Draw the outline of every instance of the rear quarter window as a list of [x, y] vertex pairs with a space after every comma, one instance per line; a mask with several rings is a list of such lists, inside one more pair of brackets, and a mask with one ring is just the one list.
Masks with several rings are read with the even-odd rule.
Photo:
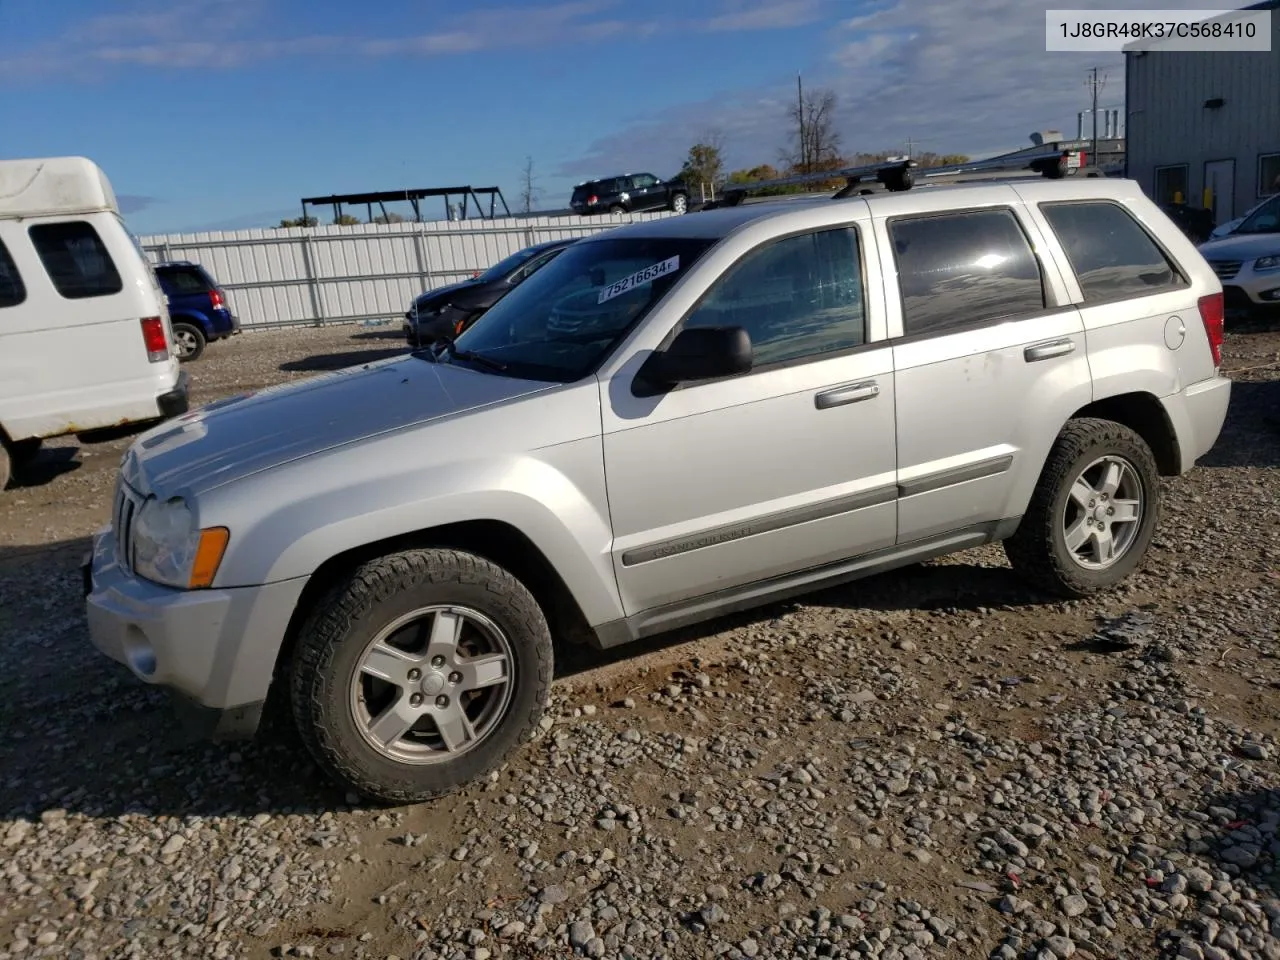
[[0, 242], [0, 308], [13, 307], [25, 301], [26, 297], [25, 287], [16, 266], [3, 242]]
[[1066, 201], [1040, 204], [1040, 209], [1056, 235], [1080, 284], [1085, 303], [1093, 303], [1151, 295], [1186, 286], [1185, 280], [1143, 226], [1120, 204], [1109, 201]]
[[59, 294], [68, 299], [82, 299], [117, 294], [123, 289], [123, 282], [117, 269], [99, 235], [91, 224], [81, 221], [33, 225], [28, 231], [35, 249], [45, 269]]

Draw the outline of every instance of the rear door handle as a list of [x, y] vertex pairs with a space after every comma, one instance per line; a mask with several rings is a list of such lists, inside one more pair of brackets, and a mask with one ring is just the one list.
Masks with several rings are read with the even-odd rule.
[[1030, 346], [1024, 350], [1024, 359], [1028, 362], [1034, 362], [1066, 355], [1075, 350], [1075, 342], [1069, 339], [1056, 341]]
[[871, 399], [879, 395], [879, 388], [877, 383], [873, 381], [868, 381], [834, 388], [815, 395], [815, 405], [818, 410], [823, 410], [838, 406]]

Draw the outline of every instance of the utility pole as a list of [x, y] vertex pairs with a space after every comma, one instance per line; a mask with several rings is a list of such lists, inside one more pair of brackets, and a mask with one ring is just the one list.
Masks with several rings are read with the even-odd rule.
[[1105, 84], [1106, 79], [1105, 74], [1100, 78], [1096, 67], [1090, 71], [1090, 75], [1086, 82], [1086, 86], [1090, 88], [1092, 100], [1091, 116], [1092, 120], [1092, 134], [1091, 161], [1095, 168], [1100, 170], [1098, 154], [1098, 136], [1097, 117], [1099, 94]]
[[809, 173], [808, 152], [808, 147], [805, 132], [805, 115], [801, 75], [797, 73], [797, 91], [798, 101], [797, 105], [798, 111], [797, 115], [799, 127], [798, 131], [800, 164], [802, 173]]
[[918, 142], [909, 136], [905, 141], [906, 151], [906, 155], [909, 160], [912, 156], [913, 147]]

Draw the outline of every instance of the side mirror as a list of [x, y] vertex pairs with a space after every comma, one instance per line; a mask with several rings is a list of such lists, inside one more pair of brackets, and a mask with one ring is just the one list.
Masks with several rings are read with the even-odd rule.
[[744, 328], [735, 326], [685, 328], [681, 331], [666, 349], [653, 353], [638, 371], [637, 379], [657, 392], [680, 383], [733, 376], [749, 372], [753, 364], [753, 354], [750, 336]]

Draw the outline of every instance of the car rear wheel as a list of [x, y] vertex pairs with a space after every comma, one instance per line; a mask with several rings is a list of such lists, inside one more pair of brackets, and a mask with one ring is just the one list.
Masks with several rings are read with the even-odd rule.
[[688, 201], [686, 196], [682, 194], [677, 194], [672, 198], [671, 205], [671, 210], [677, 214], [684, 214], [687, 210]]
[[1052, 448], [1028, 508], [1016, 533], [1003, 546], [1013, 568], [1032, 582], [1054, 594], [1068, 598], [1083, 598], [1113, 587], [1137, 569], [1148, 550], [1158, 522], [1160, 499], [1159, 472], [1149, 445], [1132, 429], [1103, 419], [1083, 418], [1069, 421]]
[[397, 553], [364, 563], [327, 594], [302, 629], [290, 668], [291, 706], [299, 734], [321, 767], [343, 786], [381, 802], [414, 804], [452, 792], [495, 768], [534, 733], [549, 697], [553, 660], [551, 635], [543, 613], [526, 587], [509, 572], [480, 557], [454, 550], [426, 549]]
[[197, 360], [202, 354], [206, 344], [206, 340], [201, 330], [194, 325], [186, 322], [174, 322], [172, 326], [175, 344], [180, 362], [187, 362]]

